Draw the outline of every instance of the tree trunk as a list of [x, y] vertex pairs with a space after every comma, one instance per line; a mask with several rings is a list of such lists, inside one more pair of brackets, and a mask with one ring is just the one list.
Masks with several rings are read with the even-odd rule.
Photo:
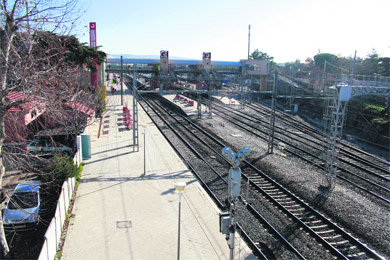
[[[7, 19], [7, 22], [5, 26], [5, 30], [0, 34], [0, 45], [1, 49], [0, 62], [0, 83], [1, 91], [5, 91], [6, 90], [7, 86], [7, 79], [9, 67], [9, 59], [11, 48], [11, 47], [14, 37], [16, 29], [13, 19]], [[4, 101], [2, 95], [0, 100]], [[4, 92], [1, 94], [6, 95], [6, 93]]]
[[[0, 43], [1, 51], [0, 66], [0, 97], [1, 101], [0, 108], [0, 191], [3, 191], [3, 178], [5, 175], [5, 168], [3, 162], [3, 145], [5, 138], [5, 128], [4, 119], [6, 107], [5, 98], [8, 92], [7, 87], [9, 64], [9, 58], [12, 44], [16, 30], [16, 26], [12, 17], [11, 18], [7, 12], [6, 17], [7, 17], [5, 26], [5, 30], [1, 33], [0, 38], [1, 42]], [[0, 207], [0, 242], [4, 252], [4, 255], [8, 255], [9, 249], [4, 230], [1, 211], [3, 207]]]
[[[3, 191], [3, 178], [5, 174], [5, 168], [3, 162], [3, 154], [2, 150], [5, 137], [4, 113], [0, 113], [0, 191]], [[2, 208], [0, 208], [0, 242], [4, 252], [4, 255], [7, 255], [9, 253], [9, 249], [4, 230], [2, 218]], [[4, 205], [2, 204], [0, 204], [0, 205]], [[2, 101], [4, 100], [3, 98]]]

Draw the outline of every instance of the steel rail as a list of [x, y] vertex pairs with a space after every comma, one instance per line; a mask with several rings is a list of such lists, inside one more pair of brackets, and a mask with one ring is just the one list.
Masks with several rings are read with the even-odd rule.
[[[373, 167], [378, 169], [382, 171], [389, 172], [390, 162], [357, 148], [349, 144], [342, 140], [338, 143], [342, 152], [348, 153], [347, 148], [356, 152], [365, 155], [370, 159], [364, 160]], [[327, 141], [326, 138], [328, 135], [309, 126], [303, 124], [298, 124], [287, 114], [281, 111], [277, 111], [278, 117], [282, 118], [287, 121], [292, 125], [299, 129], [299, 128], [307, 130], [307, 134], [313, 133], [325, 138], [324, 142]], [[258, 105], [248, 104], [247, 106], [256, 111], [264, 114], [269, 116], [269, 112], [268, 113], [261, 111], [264, 110], [269, 111], [268, 107], [261, 107]], [[382, 167], [371, 161], [374, 160], [378, 163], [386, 166]]]
[[[291, 134], [315, 144], [321, 147], [325, 146], [322, 142], [328, 142], [325, 135], [319, 135], [325, 138], [320, 141], [316, 141], [321, 139], [315, 134], [318, 134], [316, 130], [308, 127], [304, 125], [289, 121], [290, 125], [299, 130], [312, 137], [316, 139], [315, 140], [305, 137], [293, 132], [286, 130], [279, 126], [275, 126], [279, 131], [282, 135], [282, 131], [286, 131]], [[339, 153], [351, 159], [352, 160], [357, 161], [367, 166], [383, 172], [386, 174], [390, 172], [390, 170], [382, 167], [371, 162], [372, 161], [362, 159], [348, 151], [340, 145], [341, 151]], [[342, 158], [339, 158], [340, 161], [344, 163], [352, 166], [373, 175], [378, 178], [388, 181], [390, 181], [390, 179], [385, 176], [363, 167], [362, 166]], [[237, 114], [241, 114], [245, 115], [247, 119], [253, 121], [256, 120], [260, 120], [252, 115], [250, 115], [241, 111], [236, 111], [229, 108], [231, 112], [232, 111]], [[315, 147], [310, 145], [313, 149], [322, 150]], [[268, 126], [268, 121], [263, 123]], [[268, 116], [270, 114], [265, 114]], [[278, 117], [282, 118], [281, 116]]]
[[[267, 228], [267, 230], [269, 230], [273, 233], [278, 236], [281, 241], [291, 250], [302, 259], [305, 259], [294, 246], [293, 246], [278, 232], [276, 230], [273, 226], [269, 224], [261, 214], [257, 212], [256, 216], [255, 217], [259, 219]], [[189, 129], [181, 123], [176, 118], [171, 115], [174, 120], [182, 126], [192, 135], [198, 140], [200, 141], [215, 153], [228, 163], [228, 162], [221, 154], [203, 140], [197, 136]], [[187, 141], [183, 139], [179, 133], [175, 130], [175, 134], [183, 141], [186, 143], [188, 143]], [[213, 167], [211, 166], [210, 166], [206, 159], [203, 159], [209, 167]], [[187, 120], [188, 119], [183, 116], [179, 114], [177, 115], [181, 116], [183, 119]], [[224, 178], [219, 174], [220, 177], [224, 179], [224, 180], [227, 185], [227, 182], [225, 178]], [[166, 121], [163, 123], [171, 125], [167, 121], [163, 120]], [[198, 155], [199, 153], [194, 148], [193, 152], [194, 150]], [[257, 248], [258, 248], [254, 243], [253, 245]], [[159, 116], [162, 120], [162, 116], [159, 115]], [[169, 114], [164, 108], [165, 112]], [[202, 129], [201, 131], [205, 133]], [[147, 103], [149, 106], [151, 105]], [[156, 112], [155, 109], [154, 112]], [[211, 138], [214, 139], [214, 137]], [[172, 131], [171, 127], [170, 128]], [[261, 249], [256, 249], [259, 250]]]
[[[219, 208], [225, 210], [226, 208], [225, 204], [220, 201], [217, 196], [213, 193], [209, 187], [203, 180], [200, 176], [200, 175], [192, 164], [187, 160], [185, 158], [166, 135], [163, 130], [157, 123], [153, 118], [150, 113], [148, 113], [144, 106], [143, 106], [140, 101], [139, 103], [144, 110], [148, 115], [156, 126], [176, 152], [181, 158], [189, 167], [194, 173], [197, 178], [206, 189], [206, 190], [216, 202]], [[183, 142], [190, 149], [201, 158], [204, 158], [198, 153], [197, 153], [195, 149], [183, 139], [182, 138], [165, 120], [161, 116], [156, 113], [155, 113]], [[148, 106], [150, 107], [152, 111], [154, 111], [152, 107]], [[212, 166], [209, 168], [213, 169]]]
[[[314, 214], [320, 218], [320, 219], [340, 233], [342, 233], [342, 236], [347, 238], [353, 242], [350, 243], [358, 246], [358, 247], [363, 249], [366, 254], [376, 258], [381, 259], [382, 257], [371, 249], [369, 248], [358, 240], [347, 233], [335, 224], [329, 220], [320, 213], [293, 194], [286, 189], [281, 185], [275, 181], [270, 178], [250, 163], [245, 161], [248, 165], [258, 173], [260, 173], [275, 184], [280, 189], [289, 194], [289, 196], [294, 198], [298, 203], [302, 205], [309, 210], [310, 210], [310, 214]], [[295, 215], [292, 213], [276, 200], [265, 191], [260, 188], [267, 196], [282, 208], [291, 217], [295, 218], [297, 222], [301, 224], [306, 229], [314, 236], [318, 239], [322, 241], [330, 250], [339, 256], [348, 259], [342, 252], [329, 242], [316, 232]], [[223, 148], [224, 144], [208, 133], [185, 117], [182, 117], [188, 122], [193, 125], [199, 130], [215, 141]], [[253, 182], [250, 183], [255, 186], [260, 187]], [[246, 178], [249, 178], [244, 174], [242, 175]]]
[[[310, 142], [310, 143], [306, 143], [296, 138], [289, 136], [290, 139], [295, 141], [299, 143], [303, 143], [306, 146], [310, 147], [318, 152], [322, 152], [321, 149], [310, 144], [313, 143], [323, 148], [323, 144], [319, 143], [315, 140], [310, 139], [299, 135], [293, 132], [287, 131], [291, 134], [306, 141]], [[358, 169], [383, 180], [390, 181], [390, 180], [384, 176], [349, 161], [343, 158], [339, 158], [339, 161], [346, 164]], [[339, 167], [339, 169], [349, 174], [378, 188], [390, 192], [390, 188], [384, 186], [378, 183], [363, 177], [343, 167]], [[260, 121], [259, 119], [245, 113], [236, 111], [229, 110], [241, 118], [244, 118], [249, 121], [255, 124], [260, 122], [263, 126], [268, 127], [268, 123]], [[283, 127], [275, 126], [276, 130], [274, 131], [284, 137], [284, 131]], [[260, 130], [256, 127], [252, 126], [245, 122], [240, 119], [241, 122], [258, 130], [264, 133], [266, 132]], [[217, 110], [222, 113], [227, 115], [225, 107], [224, 110]], [[351, 156], [352, 160], [356, 160], [353, 156]], [[317, 156], [317, 159], [324, 160], [322, 159]], [[285, 141], [280, 138], [278, 140]], [[368, 163], [362, 162], [364, 165]], [[244, 116], [240, 115], [243, 114]], [[309, 154], [308, 152], [305, 153]], [[293, 147], [296, 148], [296, 146]]]
[[[261, 131], [264, 135], [268, 135], [264, 131], [246, 123], [241, 120], [237, 118], [233, 121], [234, 120], [229, 119], [230, 115], [228, 116], [221, 116], [226, 120], [231, 123], [247, 131], [252, 134], [261, 138], [267, 141], [266, 137], [261, 136], [253, 131], [242, 126], [237, 121], [257, 131]], [[340, 175], [336, 175], [336, 177], [341, 179], [358, 188], [390, 204], [390, 199], [385, 197], [362, 186]], [[313, 164], [312, 161], [286, 147], [284, 150], [302, 159], [311, 164]], [[289, 146], [301, 152], [310, 156], [314, 157], [312, 154], [305, 150], [296, 146], [289, 144]], [[380, 185], [376, 183], [370, 183], [371, 181], [363, 178], [363, 180], [377, 187], [387, 190], [387, 188]], [[346, 169], [341, 169], [344, 171], [361, 179], [361, 177], [353, 173]], [[323, 170], [326, 170], [324, 166], [317, 164], [313, 165]], [[285, 142], [286, 141], [274, 136], [275, 140], [281, 141]], [[224, 111], [218, 111], [223, 114], [228, 114]], [[216, 109], [214, 106], [214, 113]], [[316, 157], [318, 159], [323, 160], [320, 158]]]

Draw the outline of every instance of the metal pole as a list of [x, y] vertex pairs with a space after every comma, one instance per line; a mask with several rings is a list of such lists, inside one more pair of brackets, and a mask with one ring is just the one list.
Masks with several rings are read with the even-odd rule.
[[178, 223], [178, 241], [177, 256], [177, 260], [181, 259], [180, 258], [180, 230], [181, 214], [181, 198], [182, 194], [180, 191], [179, 196], [179, 206]]
[[201, 119], [201, 106], [202, 98], [201, 94], [198, 93], [197, 96], [197, 107], [198, 119]]
[[120, 74], [121, 76], [120, 75], [121, 79], [121, 106], [123, 106], [123, 56], [121, 56], [121, 61], [120, 59], [121, 64], [120, 62], [121, 70]]
[[138, 119], [137, 100], [137, 90], [136, 86], [137, 86], [136, 76], [136, 72], [134, 69], [133, 74], [133, 151], [135, 151], [135, 147], [137, 146], [137, 152], [138, 150]]
[[354, 78], [353, 80], [355, 72], [356, 58], [357, 51], [355, 49], [354, 58], [352, 72], [352, 80], [351, 78], [352, 82], [352, 86], [353, 84], [353, 82]]
[[144, 128], [144, 175], [146, 175], [146, 128]]
[[274, 135], [275, 117], [276, 110], [275, 103], [277, 90], [276, 92], [276, 87], [277, 69], [276, 71], [275, 69], [274, 74], [272, 97], [271, 109], [270, 120], [269, 128], [268, 147], [268, 153], [271, 154], [273, 153], [273, 147]]
[[326, 70], [327, 60], [325, 60], [324, 65], [323, 80], [325, 85], [326, 74]]
[[234, 260], [234, 255], [235, 237], [235, 228], [236, 224], [234, 218], [234, 213], [235, 205], [234, 200], [233, 198], [231, 205], [230, 213], [232, 226], [230, 236], [230, 246], [229, 244], [230, 252], [230, 260]]
[[249, 61], [250, 53], [250, 33], [251, 25], [249, 25], [248, 40], [248, 59]]
[[248, 176], [247, 183], [246, 198], [247, 201], [249, 201], [249, 192], [250, 180]]

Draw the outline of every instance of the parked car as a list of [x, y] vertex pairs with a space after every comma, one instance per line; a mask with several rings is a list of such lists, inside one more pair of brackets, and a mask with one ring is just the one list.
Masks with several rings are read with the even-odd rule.
[[17, 185], [9, 199], [6, 203], [6, 206], [3, 215], [3, 222], [5, 230], [26, 230], [33, 229], [37, 226], [39, 218], [40, 202], [40, 189], [41, 181], [26, 181]]
[[34, 154], [41, 155], [53, 155], [58, 153], [70, 156], [72, 152], [72, 148], [69, 147], [54, 141], [42, 139], [43, 140], [32, 140], [28, 145], [27, 143], [26, 148], [27, 152]]

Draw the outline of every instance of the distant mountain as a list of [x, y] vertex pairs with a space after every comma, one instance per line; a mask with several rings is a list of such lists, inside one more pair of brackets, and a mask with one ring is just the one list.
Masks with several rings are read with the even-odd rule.
[[[160, 56], [158, 55], [143, 55], [125, 54], [108, 54], [108, 58], [119, 58], [122, 56], [124, 57], [122, 58], [139, 59], [160, 59]], [[180, 60], [191, 60], [193, 59], [183, 57], [173, 56], [168, 57], [171, 59]]]

